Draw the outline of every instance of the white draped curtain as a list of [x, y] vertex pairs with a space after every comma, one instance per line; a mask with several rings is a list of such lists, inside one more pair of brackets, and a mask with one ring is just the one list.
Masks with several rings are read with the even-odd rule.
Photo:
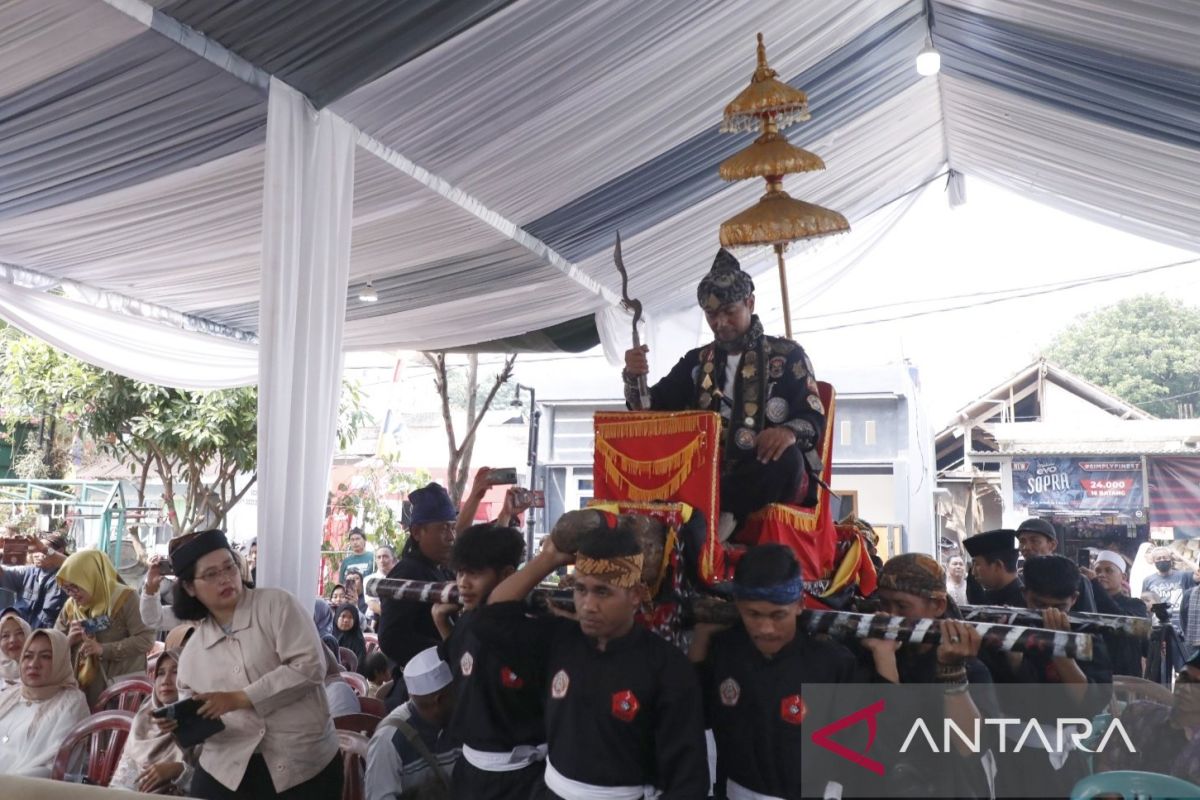
[[263, 219], [259, 361], [258, 506], [259, 584], [287, 589], [302, 599], [316, 592], [328, 477], [336, 435], [342, 364], [341, 355], [350, 258], [355, 142], [354, 129], [327, 111], [317, 112], [299, 92], [272, 78], [269, 91]]
[[185, 389], [211, 389], [254, 384], [257, 380], [258, 352], [253, 344], [165, 325], [161, 322], [99, 308], [93, 305], [0, 281], [0, 317], [18, 329], [92, 365], [138, 380]]

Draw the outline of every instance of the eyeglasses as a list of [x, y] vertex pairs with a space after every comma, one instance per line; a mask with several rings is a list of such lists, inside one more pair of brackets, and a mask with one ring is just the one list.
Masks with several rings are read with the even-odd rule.
[[196, 576], [196, 580], [210, 584], [215, 584], [236, 577], [238, 573], [238, 566], [232, 561], [227, 563], [222, 567], [210, 569]]

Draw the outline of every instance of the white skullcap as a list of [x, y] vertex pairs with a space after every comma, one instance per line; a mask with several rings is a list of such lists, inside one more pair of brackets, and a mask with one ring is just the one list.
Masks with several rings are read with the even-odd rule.
[[404, 667], [403, 677], [410, 696], [423, 696], [435, 694], [452, 682], [452, 674], [448, 665], [441, 658], [436, 647], [431, 647], [415, 655]]
[[1108, 550], [1098, 550], [1095, 558], [1097, 565], [1101, 562], [1107, 562], [1113, 564], [1122, 575], [1127, 568], [1127, 563], [1121, 555], [1115, 552]]

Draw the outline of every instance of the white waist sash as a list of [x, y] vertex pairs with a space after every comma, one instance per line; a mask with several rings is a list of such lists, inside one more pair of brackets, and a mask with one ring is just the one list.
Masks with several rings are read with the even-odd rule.
[[731, 779], [727, 779], [726, 793], [728, 800], [784, 800], [777, 797], [756, 792], [740, 785]]
[[493, 752], [476, 750], [464, 744], [461, 750], [462, 757], [474, 767], [483, 771], [492, 772], [507, 772], [520, 770], [534, 763], [546, 759], [547, 745], [543, 744], [536, 746], [522, 745], [509, 752]]
[[547, 787], [564, 800], [656, 800], [661, 796], [661, 792], [653, 786], [596, 786], [569, 779], [557, 771], [549, 760], [546, 761], [544, 780]]

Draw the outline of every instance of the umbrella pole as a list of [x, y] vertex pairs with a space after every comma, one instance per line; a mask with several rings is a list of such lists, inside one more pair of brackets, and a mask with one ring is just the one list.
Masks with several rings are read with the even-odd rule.
[[774, 247], [777, 257], [779, 275], [780, 279], [782, 306], [784, 321], [786, 338], [792, 339], [792, 325], [785, 261], [783, 256], [785, 244], [775, 244]]

